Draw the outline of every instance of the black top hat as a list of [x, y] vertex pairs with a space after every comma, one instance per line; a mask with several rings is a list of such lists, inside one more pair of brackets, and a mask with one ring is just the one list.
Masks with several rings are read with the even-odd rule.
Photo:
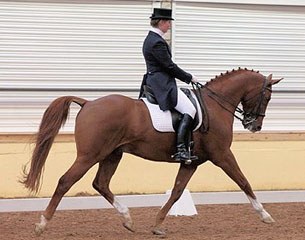
[[150, 18], [153, 20], [155, 19], [159, 19], [174, 20], [172, 17], [172, 11], [171, 9], [159, 8], [155, 8], [154, 7], [153, 12]]

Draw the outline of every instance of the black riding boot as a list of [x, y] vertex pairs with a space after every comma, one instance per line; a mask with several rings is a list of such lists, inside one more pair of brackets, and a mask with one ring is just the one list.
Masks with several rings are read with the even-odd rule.
[[179, 161], [194, 160], [198, 160], [198, 157], [196, 156], [192, 156], [186, 145], [186, 138], [191, 130], [191, 125], [193, 120], [190, 115], [186, 114], [183, 114], [183, 117], [181, 121], [180, 122], [177, 132], [177, 154], [176, 152], [173, 156], [175, 160]]

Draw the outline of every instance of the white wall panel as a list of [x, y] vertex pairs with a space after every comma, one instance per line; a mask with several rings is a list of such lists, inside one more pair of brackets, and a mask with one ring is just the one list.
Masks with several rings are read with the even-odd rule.
[[293, 6], [305, 6], [305, 4], [304, 0], [289, 0], [291, 1], [283, 0], [205, 0], [207, 1], [199, 0], [175, 0], [175, 2], [179, 2], [198, 3], [203, 3], [201, 2], [208, 3], [218, 3], [225, 4], [223, 3], [234, 4], [253, 4], [258, 5], [256, 4], [269, 5], [274, 5]]
[[[92, 99], [112, 93], [121, 93], [135, 98], [145, 67], [141, 51], [142, 43], [149, 27], [149, 18], [153, 3], [149, 1], [83, 1], [79, 0], [75, 1], [4, 1], [0, 1], [0, 133], [27, 133], [36, 131], [43, 112], [54, 98], [64, 95], [75, 95]], [[305, 7], [296, 7], [291, 5], [300, 5], [297, 1], [293, 1], [290, 6], [270, 6], [256, 5], [253, 0], [250, 5], [239, 4], [235, 1], [177, 1], [173, 6], [175, 18], [173, 29], [173, 54], [178, 64], [196, 75], [204, 82], [221, 73], [241, 66], [255, 69], [266, 75], [272, 73], [277, 77], [285, 78], [275, 89], [262, 130], [287, 131], [305, 131], [305, 43]], [[72, 106], [71, 118], [63, 132], [72, 132], [74, 127], [74, 116], [78, 110], [78, 106]], [[237, 120], [234, 126], [237, 131], [242, 130], [242, 125]]]
[[[153, 3], [144, 1], [51, 1], [0, 1], [0, 116], [0, 133], [11, 132], [35, 132], [44, 109], [56, 97], [68, 94], [92, 97], [92, 90], [96, 98], [110, 93], [115, 90], [132, 97], [136, 97], [136, 91], [139, 87], [145, 68], [144, 60], [142, 56], [142, 43], [149, 28], [149, 18]], [[68, 124], [67, 131], [73, 131], [73, 124]]]
[[[263, 130], [280, 131], [305, 131], [305, 31], [305, 7], [248, 5], [195, 3], [177, 2], [175, 6], [174, 46], [175, 60], [185, 69], [198, 76], [200, 80], [204, 82], [221, 73], [242, 67], [258, 70], [265, 75], [272, 73], [275, 78], [285, 78], [282, 82], [274, 87], [273, 99], [270, 104]], [[236, 121], [234, 130], [242, 130], [242, 125]]]

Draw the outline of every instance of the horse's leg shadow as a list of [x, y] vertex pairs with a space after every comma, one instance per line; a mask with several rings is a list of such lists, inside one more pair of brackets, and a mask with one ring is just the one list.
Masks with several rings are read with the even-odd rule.
[[106, 158], [99, 163], [99, 168], [95, 178], [92, 185], [93, 185], [94, 189], [98, 191], [120, 214], [122, 216], [123, 226], [129, 230], [134, 232], [133, 222], [130, 215], [128, 207], [118, 201], [118, 199], [114, 196], [109, 187], [111, 179], [115, 172], [122, 157], [123, 152], [119, 149], [116, 149]]
[[43, 233], [43, 232], [46, 228], [47, 224], [52, 218], [55, 212], [57, 207], [65, 193], [79, 180], [83, 177], [83, 176], [96, 162], [92, 161], [88, 161], [88, 156], [82, 156], [80, 157], [78, 156], [73, 164], [67, 172], [59, 179], [58, 184], [54, 193], [46, 209], [40, 219], [40, 223], [34, 224], [36, 225], [35, 230], [36, 234], [39, 235]]
[[246, 195], [248, 198], [254, 209], [259, 215], [261, 219], [264, 223], [271, 223], [275, 222], [274, 220], [269, 213], [265, 210], [263, 206], [257, 199], [253, 191], [251, 186], [239, 167], [233, 154], [230, 150], [223, 154], [224, 157], [219, 159], [216, 161], [212, 161], [215, 165], [219, 167], [237, 184]]
[[189, 165], [181, 164], [178, 173], [176, 177], [175, 184], [170, 196], [170, 197], [166, 203], [160, 210], [157, 215], [155, 225], [152, 231], [154, 233], [152, 234], [161, 235], [166, 235], [165, 231], [161, 229], [161, 225], [165, 219], [167, 214], [173, 205], [181, 196], [187, 184], [195, 171], [196, 171], [197, 167], [196, 165]]

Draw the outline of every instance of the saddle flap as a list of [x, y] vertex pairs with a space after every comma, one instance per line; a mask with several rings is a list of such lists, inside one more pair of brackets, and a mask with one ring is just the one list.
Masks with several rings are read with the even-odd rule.
[[[174, 132], [178, 129], [179, 123], [182, 117], [181, 113], [175, 110], [171, 111], [167, 110], [168, 111], [162, 111], [157, 104], [154, 96], [150, 88], [147, 85], [144, 89], [144, 97], [141, 98], [147, 106], [149, 110], [154, 128], [158, 131], [163, 132]], [[195, 120], [193, 124], [193, 131], [197, 130], [200, 126], [202, 122], [202, 112], [200, 107], [198, 107], [199, 103], [194, 93], [188, 89], [180, 89], [188, 96], [195, 107], [197, 111], [195, 116]]]

